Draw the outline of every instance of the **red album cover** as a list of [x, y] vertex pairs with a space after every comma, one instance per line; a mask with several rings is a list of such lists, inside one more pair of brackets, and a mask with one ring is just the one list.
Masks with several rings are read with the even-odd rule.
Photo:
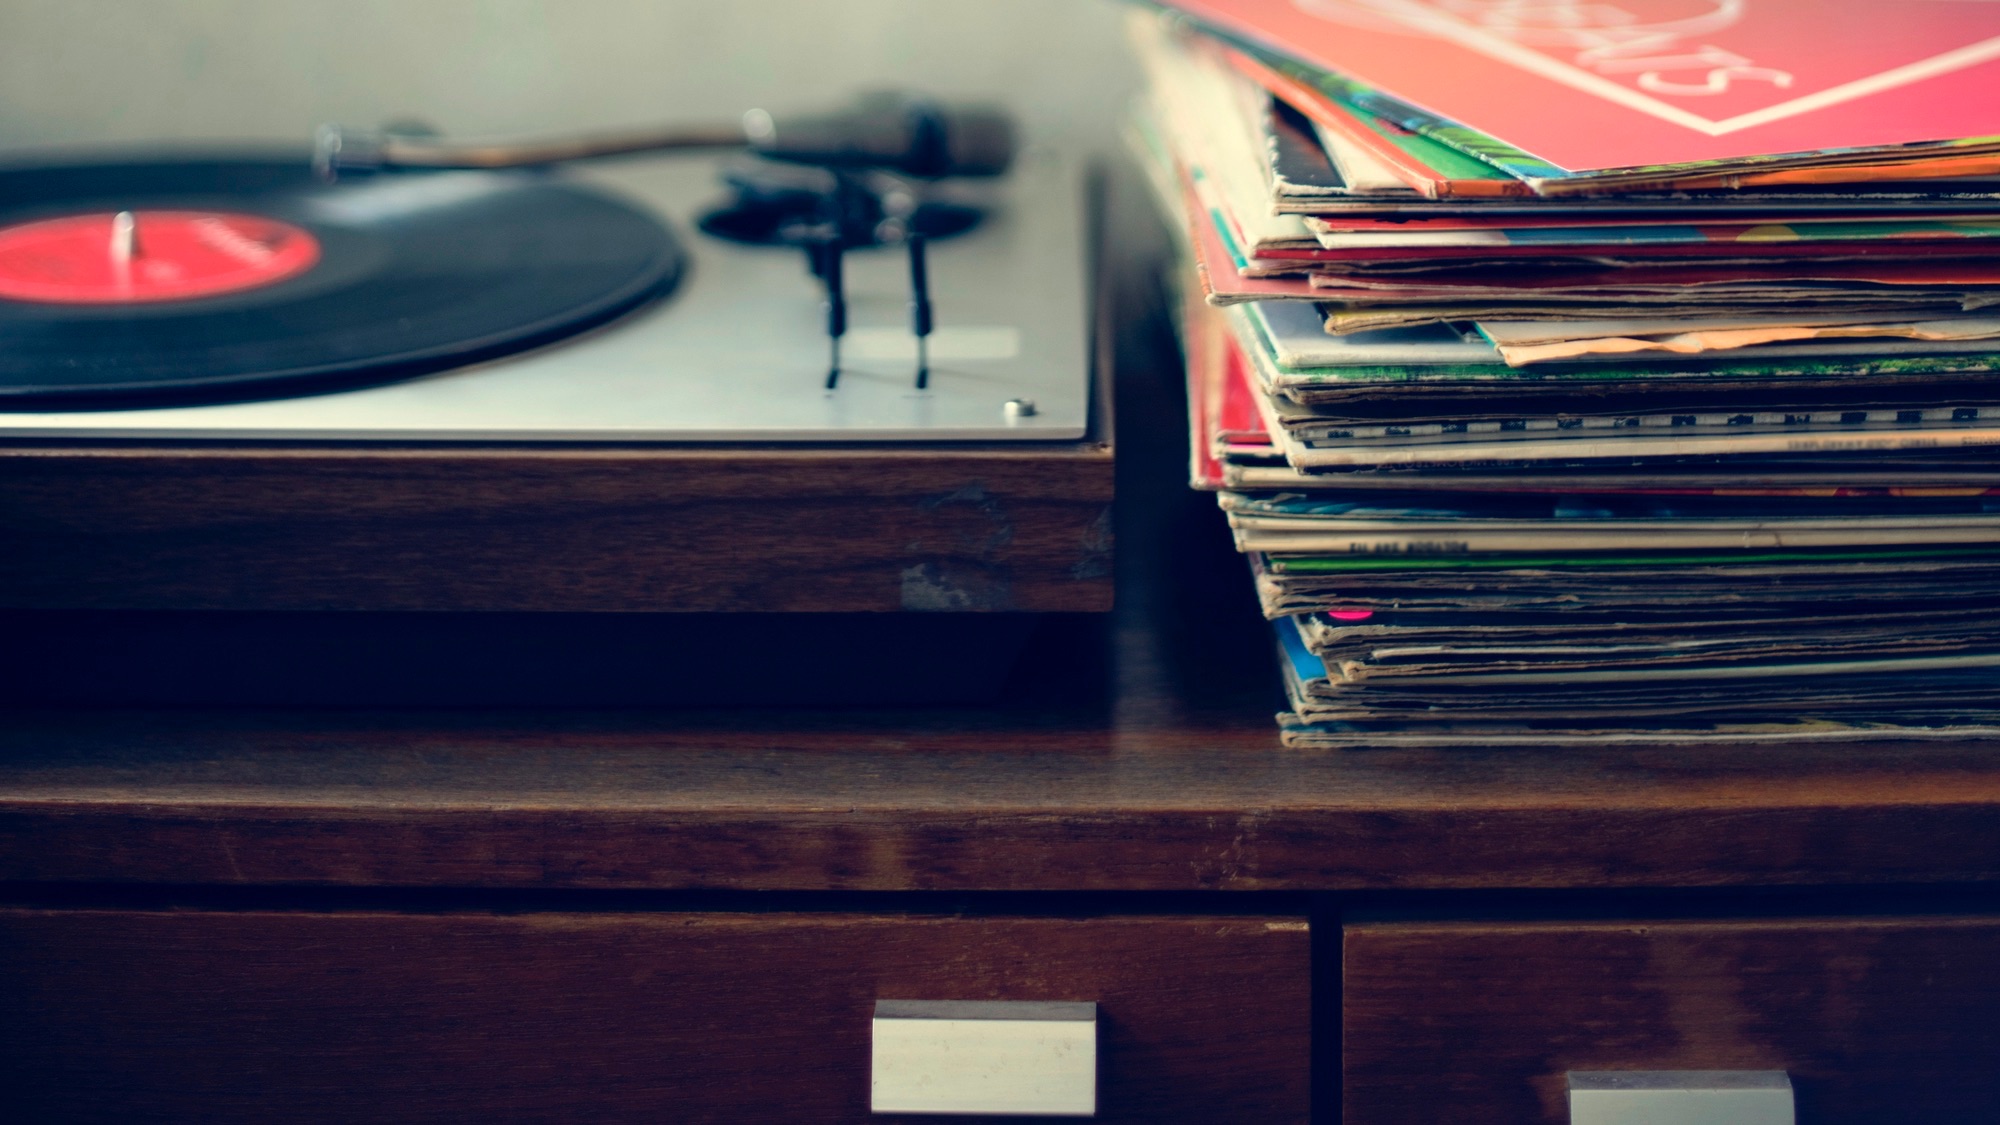
[[1169, 0], [1202, 20], [1508, 144], [1569, 172], [1684, 164], [1958, 139], [2000, 137], [2000, 0], [1309, 0]]
[[1224, 353], [1226, 333], [1215, 323], [1216, 315], [1198, 295], [1188, 294], [1183, 302], [1181, 327], [1189, 410], [1190, 484], [1195, 489], [1213, 491], [1224, 487], [1222, 467], [1215, 453], [1220, 401], [1228, 371]]
[[1195, 295], [1184, 302], [1182, 326], [1189, 398], [1191, 487], [1212, 492], [1226, 487], [1220, 454], [1221, 447], [1249, 445], [1267, 449], [1271, 443], [1252, 395], [1250, 365], [1218, 312]]

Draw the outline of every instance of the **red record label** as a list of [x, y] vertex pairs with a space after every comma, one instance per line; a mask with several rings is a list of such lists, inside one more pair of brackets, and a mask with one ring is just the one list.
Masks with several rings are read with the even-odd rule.
[[0, 227], [0, 299], [65, 304], [115, 304], [174, 301], [221, 295], [273, 284], [308, 271], [320, 258], [319, 242], [303, 228], [265, 217], [223, 212], [145, 210], [72, 216]]

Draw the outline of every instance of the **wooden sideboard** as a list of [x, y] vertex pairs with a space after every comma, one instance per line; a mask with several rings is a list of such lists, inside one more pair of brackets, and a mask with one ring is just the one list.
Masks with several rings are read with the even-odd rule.
[[[1784, 1068], [1796, 1083], [1801, 1123], [1988, 1122], [2000, 1108], [2000, 749], [1990, 744], [1360, 752], [1283, 750], [1269, 716], [1280, 705], [1269, 637], [1213, 505], [1179, 488], [1176, 381], [1155, 320], [1129, 308], [1122, 318], [1116, 613], [1046, 621], [997, 705], [908, 709], [661, 709], [17, 708], [0, 713], [0, 1119], [69, 1122], [849, 1121], [866, 1119], [869, 1016], [875, 999], [1097, 1000], [1101, 1017], [1100, 1116], [1130, 1122], [1561, 1122], [1567, 1069]], [[791, 653], [798, 676], [839, 654]]]
[[878, 712], [10, 711], [0, 721], [0, 1069], [23, 1120], [448, 1121], [480, 1113], [535, 1120], [853, 1120], [865, 1117], [867, 1019], [875, 998], [1095, 999], [1104, 1015], [1102, 1116], [1123, 1121], [1559, 1121], [1566, 1069], [1784, 1068], [1794, 1075], [1804, 1122], [1988, 1121], [1999, 1102], [2000, 775], [1986, 746], [1351, 753], [1279, 749], [1264, 704], [1165, 690], [1177, 675], [1230, 687], [1229, 658], [1257, 664], [1261, 649], [1193, 649], [1114, 667], [1125, 687], [1094, 703], [1033, 683], [998, 708]]

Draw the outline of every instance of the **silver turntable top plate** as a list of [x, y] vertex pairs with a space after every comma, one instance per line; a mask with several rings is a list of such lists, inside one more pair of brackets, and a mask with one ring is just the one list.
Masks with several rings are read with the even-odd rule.
[[916, 345], [910, 326], [908, 260], [898, 248], [852, 251], [846, 262], [849, 325], [838, 389], [824, 390], [828, 353], [821, 289], [796, 249], [738, 247], [697, 233], [692, 219], [725, 193], [708, 161], [662, 160], [588, 172], [588, 179], [650, 207], [668, 220], [686, 244], [691, 269], [667, 299], [595, 331], [532, 352], [381, 386], [256, 402], [140, 409], [0, 413], [0, 435], [19, 437], [254, 440], [619, 442], [1039, 441], [1079, 439], [1086, 433], [1091, 395], [1084, 182], [1076, 165], [1050, 152], [1028, 151], [995, 190], [995, 205], [984, 223], [965, 235], [932, 243], [928, 256], [935, 316], [929, 388], [915, 389]]

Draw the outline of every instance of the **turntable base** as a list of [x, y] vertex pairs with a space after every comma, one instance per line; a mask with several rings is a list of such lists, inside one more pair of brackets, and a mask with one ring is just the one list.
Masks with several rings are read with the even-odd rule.
[[[783, 440], [638, 438], [504, 440], [489, 419], [477, 434], [372, 433], [366, 440], [225, 432], [67, 432], [110, 424], [105, 413], [50, 414], [0, 440], [0, 624], [13, 638], [1, 701], [492, 705], [966, 701], [998, 692], [1012, 660], [1049, 615], [1100, 614], [1111, 607], [1113, 461], [1109, 391], [1078, 359], [1079, 402], [1040, 392], [1051, 408], [995, 439], [945, 429], [833, 442], [802, 429]], [[394, 386], [270, 404], [284, 410], [459, 383], [459, 373]], [[565, 380], [587, 341], [517, 364]], [[1096, 349], [1109, 347], [1106, 287], [1097, 287]], [[650, 315], [662, 324], [691, 309], [681, 294]], [[484, 366], [462, 380], [475, 389], [496, 375]], [[256, 404], [160, 413], [264, 409]], [[803, 361], [823, 362], [823, 341]]]
[[[0, 610], [646, 613], [675, 612], [1097, 612], [1109, 607], [1109, 404], [1091, 380], [1088, 231], [1074, 165], [1035, 158], [1009, 179], [993, 219], [933, 253], [944, 328], [982, 317], [1017, 326], [1024, 343], [1011, 360], [971, 363], [940, 350], [930, 390], [882, 389], [865, 351], [838, 391], [822, 390], [827, 348], [811, 279], [790, 250], [735, 247], [690, 233], [691, 279], [665, 300], [602, 330], [506, 359], [391, 383], [260, 402], [0, 411]], [[180, 356], [144, 350], [178, 340], [148, 305], [93, 307], [11, 303], [19, 338], [131, 343], [135, 370]], [[358, 234], [315, 217], [454, 185], [454, 177], [367, 182], [321, 199], [308, 187], [243, 195], [240, 207], [311, 223], [327, 246], [365, 234], [400, 254], [409, 223], [381, 221]], [[719, 189], [710, 165], [665, 162], [617, 177], [630, 204], [610, 217], [653, 231], [646, 207], [680, 230]], [[394, 297], [413, 284], [392, 271], [334, 294], [269, 288], [251, 335], [312, 319], [293, 307], [347, 309], [367, 293]], [[856, 334], [876, 316], [907, 316], [895, 255], [853, 254]], [[129, 205], [106, 185], [191, 177], [207, 166], [161, 162], [70, 173], [95, 211]], [[513, 200], [569, 238], [569, 213], [535, 193], [611, 208], [590, 193], [473, 176], [468, 182]], [[177, 316], [191, 324], [233, 324], [231, 299]], [[452, 205], [432, 225], [460, 234], [486, 213]], [[49, 198], [68, 198], [59, 168], [42, 175]], [[1037, 406], [1001, 417], [1010, 395]], [[53, 352], [42, 367], [59, 374], [69, 362]]]
[[1098, 440], [1023, 446], [520, 448], [199, 446], [0, 446], [0, 508], [10, 535], [0, 558], [0, 626], [12, 639], [0, 702], [509, 706], [974, 702], [996, 694], [1041, 617], [1102, 613], [1111, 607], [1112, 445]]
[[1108, 608], [1112, 447], [1095, 440], [1033, 447], [480, 448], [411, 446], [383, 448], [0, 446], [0, 496], [11, 543], [0, 555], [0, 609], [316, 611], [729, 612], [1098, 612]]

